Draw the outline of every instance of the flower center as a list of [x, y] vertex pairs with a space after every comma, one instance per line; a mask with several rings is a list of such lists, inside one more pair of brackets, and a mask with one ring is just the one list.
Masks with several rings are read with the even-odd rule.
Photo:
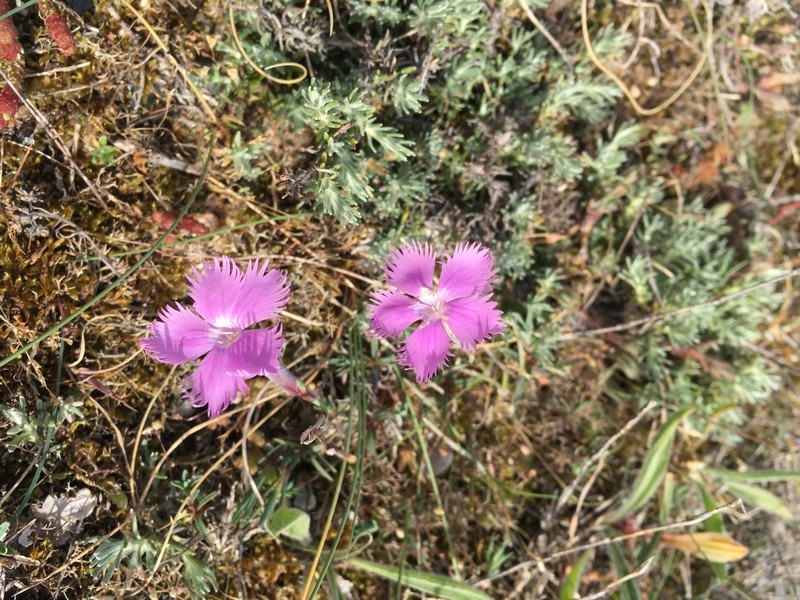
[[216, 337], [215, 341], [216, 345], [221, 346], [226, 348], [229, 347], [238, 340], [242, 333], [241, 329], [233, 327], [212, 327], [211, 331]]
[[418, 297], [419, 301], [418, 305], [426, 320], [441, 319], [445, 316], [446, 302], [440, 297], [438, 293], [428, 288], [421, 288]]

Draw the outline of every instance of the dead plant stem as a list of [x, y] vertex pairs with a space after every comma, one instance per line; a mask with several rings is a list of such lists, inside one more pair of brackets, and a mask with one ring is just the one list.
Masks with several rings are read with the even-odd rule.
[[633, 539], [651, 536], [655, 533], [683, 527], [691, 526], [705, 521], [717, 514], [729, 511], [735, 504], [741, 504], [741, 500], [736, 500], [689, 519], [679, 522], [642, 530], [615, 537], [607, 537], [597, 541], [554, 553], [549, 556], [520, 563], [502, 572], [482, 580], [481, 583], [487, 583], [497, 579], [505, 577], [515, 572], [541, 564], [550, 563], [563, 557], [600, 547]]
[[573, 64], [571, 59], [564, 50], [555, 38], [544, 26], [541, 22], [535, 15], [528, 4], [526, 0], [516, 0], [530, 21], [534, 26], [546, 39], [556, 51], [564, 62], [569, 74], [572, 75], [573, 71]]
[[[238, 50], [247, 64], [255, 71], [264, 78], [271, 82], [286, 85], [292, 85], [303, 81], [308, 75], [308, 69], [303, 65], [296, 62], [283, 62], [274, 64], [267, 67], [263, 68], [256, 64], [249, 56], [245, 50], [239, 38], [234, 18], [233, 6], [229, 5], [228, 11], [229, 19], [229, 24], [234, 42]], [[270, 75], [267, 71], [278, 68], [293, 68], [301, 70], [301, 75], [291, 79], [286, 79]]]
[[601, 590], [589, 596], [582, 597], [582, 600], [597, 600], [605, 597], [626, 582], [639, 577], [648, 572], [652, 566], [657, 556], [654, 554], [647, 559], [640, 567], [628, 574], [616, 580]]
[[[597, 55], [594, 49], [588, 27], [588, 0], [581, 0], [581, 26], [582, 34], [587, 53], [592, 63], [618, 86], [638, 114], [644, 116], [652, 116], [664, 110], [670, 106], [687, 91], [697, 78], [702, 70], [707, 60], [707, 52], [702, 52], [695, 67], [689, 76], [669, 98], [657, 106], [650, 108], [643, 107], [637, 100], [628, 86], [609, 68], [603, 62]], [[710, 50], [713, 40], [713, 12], [706, 0], [701, 0], [706, 16], [706, 48]]]
[[121, 0], [123, 5], [136, 16], [162, 51], [168, 60], [180, 74], [197, 99], [202, 109], [213, 124], [217, 124], [217, 118], [215, 113], [203, 96], [201, 92], [189, 75], [185, 69], [172, 54], [167, 46], [146, 18], [127, 0]]
[[600, 449], [585, 462], [571, 484], [564, 489], [560, 495], [553, 510], [553, 517], [562, 508], [572, 494], [587, 471], [596, 461], [603, 459], [611, 447], [624, 435], [631, 429], [649, 412], [656, 407], [656, 403], [651, 401], [631, 419], [615, 434], [604, 443]]
[[652, 325], [677, 316], [688, 314], [699, 309], [714, 307], [725, 303], [729, 301], [749, 294], [756, 290], [773, 285], [786, 279], [791, 279], [800, 275], [800, 267], [789, 272], [752, 285], [727, 295], [705, 302], [646, 317], [625, 323], [597, 329], [565, 333], [555, 338], [556, 342], [572, 341], [581, 338], [619, 332], [642, 326]]
[[[147, 589], [157, 572], [159, 567], [163, 561], [165, 555], [172, 535], [186, 507], [201, 485], [231, 456], [238, 450], [244, 439], [240, 439], [228, 450], [210, 467], [205, 472], [197, 481], [187, 495], [173, 516], [151, 572], [143, 586], [143, 589]], [[290, 402], [291, 398], [286, 398], [277, 405], [266, 415], [258, 422], [250, 433], [255, 432], [286, 405]]]

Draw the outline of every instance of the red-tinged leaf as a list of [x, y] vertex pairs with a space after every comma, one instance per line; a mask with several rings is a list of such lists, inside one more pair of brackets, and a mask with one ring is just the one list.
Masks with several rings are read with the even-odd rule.
[[775, 225], [791, 214], [800, 209], [800, 201], [794, 201], [783, 205], [772, 219], [769, 221], [770, 225]]
[[21, 106], [21, 100], [10, 87], [5, 87], [0, 92], [0, 130], [4, 129], [7, 125], [13, 124], [14, 117]]
[[53, 11], [45, 20], [45, 25], [49, 36], [65, 56], [72, 56], [76, 51], [75, 41], [65, 17], [56, 11]]
[[[181, 219], [178, 228], [192, 235], [199, 235], [208, 233], [209, 228], [190, 215]], [[166, 231], [172, 224], [177, 217], [177, 213], [161, 211], [153, 211], [152, 218], [161, 229]]]
[[[11, 62], [15, 61], [22, 50], [22, 47], [18, 40], [18, 32], [14, 24], [12, 16], [0, 21], [0, 59]], [[12, 8], [12, 4], [10, 0], [0, 0], [0, 15], [6, 13]]]

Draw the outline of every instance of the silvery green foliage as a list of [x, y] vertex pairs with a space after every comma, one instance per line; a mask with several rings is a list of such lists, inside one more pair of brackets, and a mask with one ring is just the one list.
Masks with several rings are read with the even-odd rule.
[[318, 205], [324, 213], [333, 215], [342, 223], [355, 224], [361, 217], [359, 206], [371, 200], [376, 193], [367, 175], [370, 168], [369, 161], [376, 159], [388, 162], [404, 162], [412, 155], [411, 144], [393, 127], [385, 125], [378, 120], [375, 107], [366, 102], [367, 93], [354, 88], [346, 98], [337, 97], [329, 84], [322, 84], [312, 81], [309, 86], [302, 90], [302, 110], [305, 121], [314, 133], [320, 152], [320, 159], [316, 174], [312, 181], [312, 188]]
[[[722, 423], [735, 424], [741, 420], [740, 406], [765, 401], [779, 385], [778, 374], [755, 348], [781, 299], [770, 287], [755, 288], [747, 293], [721, 302], [716, 301], [778, 275], [773, 271], [755, 274], [747, 270], [748, 256], [743, 256], [730, 243], [728, 217], [731, 207], [722, 203], [710, 209], [698, 199], [677, 208], [647, 186], [632, 185], [630, 189], [638, 207], [639, 219], [621, 270], [615, 295], [630, 291], [624, 302], [627, 321], [648, 314], [687, 309], [674, 317], [656, 322], [643, 333], [626, 339], [625, 346], [618, 358], [619, 377], [610, 392], [614, 397], [643, 404], [651, 400], [697, 409], [691, 418], [700, 424], [713, 415]], [[606, 247], [616, 248], [628, 228], [622, 226], [613, 228], [610, 220], [598, 229], [597, 239]], [[613, 230], [614, 245], [608, 246], [607, 237]], [[621, 221], [637, 218], [628, 214]]]
[[[258, 104], [296, 129], [310, 128], [315, 147], [308, 148], [309, 164], [288, 175], [292, 193], [346, 224], [375, 219], [391, 229], [394, 219], [403, 219], [407, 227], [421, 225], [427, 218], [418, 202], [457, 206], [459, 213], [482, 213], [488, 205], [509, 207], [508, 191], [518, 190], [522, 198], [541, 186], [578, 185], [587, 165], [574, 132], [606, 122], [619, 95], [617, 87], [594, 73], [590, 62], [583, 60], [566, 66], [548, 41], [533, 27], [480, 0], [414, 0], [410, 3], [351, 0], [338, 5], [337, 36], [328, 38], [325, 6], [312, 6], [301, 12], [288, 2], [273, 3], [269, 10], [239, 11], [235, 15], [240, 41], [251, 60], [263, 67], [288, 60], [310, 65], [312, 77], [297, 85], [268, 88], [248, 66], [231, 38], [219, 42], [215, 50], [225, 56], [227, 70], [214, 66], [205, 81], [219, 101], [235, 100]], [[625, 32], [609, 27], [598, 34], [597, 51], [608, 60], [623, 52], [631, 40]], [[231, 153], [245, 179], [260, 177], [264, 169], [249, 153], [234, 147]], [[259, 139], [262, 132], [249, 130], [247, 139]], [[231, 66], [239, 79], [231, 80]]]
[[[708, 208], [700, 198], [677, 200], [669, 183], [648, 174], [647, 160], [663, 160], [668, 152], [640, 124], [616, 121], [614, 109], [621, 97], [619, 89], [594, 67], [580, 45], [563, 48], [573, 63], [568, 65], [537, 29], [524, 20], [507, 16], [520, 10], [516, 2], [504, 0], [492, 7], [479, 0], [346, 1], [340, 2], [334, 39], [325, 34], [328, 22], [324, 6], [312, 6], [302, 23], [288, 3], [272, 6], [269, 19], [261, 13], [238, 16], [243, 43], [251, 45], [258, 61], [296, 60], [312, 67], [315, 78], [293, 87], [265, 91], [257, 77], [244, 77], [232, 93], [248, 98], [313, 136], [308, 162], [289, 174], [295, 196], [348, 225], [365, 220], [381, 233], [371, 245], [377, 256], [413, 237], [456, 241], [455, 235], [494, 241], [501, 282], [514, 287], [504, 307], [521, 345], [516, 354], [536, 365], [559, 363], [558, 329], [586, 329], [587, 317], [598, 315], [614, 324], [710, 301], [759, 281], [746, 267], [756, 252], [730, 243], [729, 207]], [[769, 287], [722, 304], [701, 307], [648, 328], [643, 335], [625, 335], [610, 364], [605, 393], [624, 402], [651, 399], [700, 408], [692, 418], [701, 418], [727, 403], [738, 405], [763, 400], [778, 381], [763, 357], [753, 353], [774, 302]], [[610, 25], [592, 32], [595, 53], [608, 64], [624, 60], [633, 45], [630, 33]], [[601, 288], [585, 314], [589, 291], [572, 286], [586, 276]], [[725, 366], [721, 378], [712, 361], [700, 366], [687, 351], [694, 349]], [[218, 47], [233, 59], [237, 52], [228, 39]], [[530, 2], [533, 10], [548, 3]], [[303, 34], [309, 39], [300, 52]]]

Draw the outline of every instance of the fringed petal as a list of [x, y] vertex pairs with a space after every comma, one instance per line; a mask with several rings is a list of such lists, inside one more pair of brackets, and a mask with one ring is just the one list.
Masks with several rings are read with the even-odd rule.
[[445, 300], [485, 294], [489, 289], [490, 283], [496, 272], [493, 268], [493, 261], [492, 256], [488, 249], [477, 243], [470, 244], [460, 243], [456, 247], [452, 255], [448, 255], [444, 261], [438, 286], [438, 293]]
[[279, 360], [283, 352], [284, 340], [282, 336], [282, 331], [280, 325], [270, 329], [256, 329], [244, 331], [236, 341], [227, 350], [229, 357], [228, 367], [231, 372], [246, 378], [268, 375], [279, 370], [281, 365]]
[[418, 296], [421, 288], [431, 288], [433, 284], [433, 277], [436, 261], [436, 256], [431, 246], [427, 242], [424, 246], [417, 242], [412, 242], [403, 246], [390, 255], [384, 270], [386, 274], [387, 282], [401, 291], [414, 296]]
[[241, 294], [243, 279], [241, 271], [234, 261], [227, 257], [221, 257], [204, 263], [202, 274], [194, 267], [191, 274], [187, 276], [189, 284], [188, 294], [194, 302], [194, 309], [207, 321], [214, 326], [222, 328], [230, 328], [240, 326], [232, 302]]
[[203, 319], [190, 309], [178, 305], [174, 307], [167, 306], [160, 311], [159, 318], [149, 326], [149, 332], [152, 337], [138, 339], [141, 345], [148, 355], [162, 362], [169, 364], [181, 364], [195, 359], [210, 351], [214, 346], [216, 337], [212, 332], [210, 327]]
[[448, 302], [445, 317], [445, 323], [463, 349], [470, 351], [474, 350], [477, 343], [488, 339], [493, 335], [501, 332], [505, 325], [502, 319], [502, 312], [496, 309], [497, 303], [490, 300], [491, 295], [483, 298], [473, 297], [461, 298]]
[[189, 277], [189, 295], [195, 301], [194, 309], [210, 323], [217, 327], [244, 329], [263, 320], [276, 317], [285, 306], [288, 300], [289, 288], [284, 274], [275, 270], [268, 270], [268, 262], [250, 261], [244, 274], [230, 257], [205, 262], [203, 275], [195, 269]]
[[396, 291], [389, 292], [385, 291], [375, 291], [371, 298], [372, 303], [369, 307], [369, 316], [371, 323], [371, 330], [380, 337], [386, 337], [399, 334], [421, 318], [417, 312], [413, 310], [415, 300], [400, 292]]
[[191, 399], [195, 407], [207, 407], [208, 417], [213, 418], [219, 416], [235, 399], [239, 393], [246, 395], [250, 392], [244, 376], [236, 374], [236, 370], [231, 367], [231, 355], [226, 349], [215, 348], [201, 361], [198, 367], [185, 382], [185, 392], [187, 397]]
[[414, 371], [418, 382], [425, 382], [432, 377], [441, 369], [447, 366], [447, 358], [452, 355], [449, 350], [451, 341], [441, 321], [436, 320], [418, 328], [407, 338], [403, 341], [401, 350], [398, 359], [400, 364]]

